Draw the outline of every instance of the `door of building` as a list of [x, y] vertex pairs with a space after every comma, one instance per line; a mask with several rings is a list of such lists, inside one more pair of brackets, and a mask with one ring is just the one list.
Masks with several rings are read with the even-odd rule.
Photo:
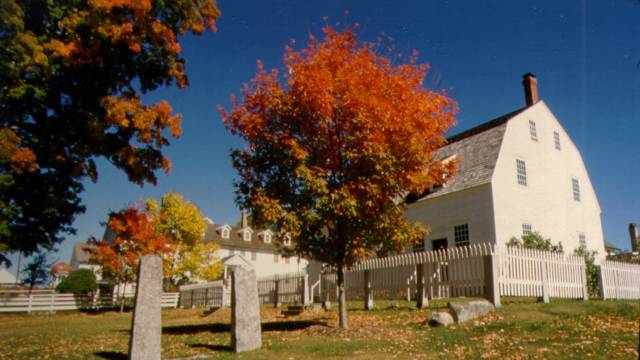
[[433, 239], [432, 242], [432, 249], [435, 250], [439, 250], [443, 249], [446, 250], [448, 246], [448, 243], [447, 238], [440, 238], [438, 239]]

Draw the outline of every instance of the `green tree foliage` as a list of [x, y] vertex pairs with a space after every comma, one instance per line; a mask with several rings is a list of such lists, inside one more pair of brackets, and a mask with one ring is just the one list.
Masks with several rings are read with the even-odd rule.
[[597, 253], [596, 251], [590, 251], [581, 247], [579, 247], [574, 250], [574, 254], [583, 257], [585, 261], [586, 267], [587, 284], [588, 292], [590, 297], [594, 297], [598, 296], [598, 269], [595, 263], [595, 257]]
[[508, 246], [518, 246], [526, 248], [536, 249], [557, 252], [563, 252], [562, 242], [560, 242], [556, 245], [552, 244], [551, 239], [546, 239], [539, 233], [535, 231], [529, 234], [521, 236], [521, 238], [512, 237], [507, 243]]
[[36, 286], [46, 284], [49, 278], [51, 263], [48, 258], [48, 254], [44, 251], [40, 251], [35, 253], [30, 262], [23, 267], [22, 272], [22, 279], [23, 283], [29, 286], [30, 291]]
[[170, 170], [170, 162], [161, 152], [171, 137], [176, 138], [180, 135], [180, 115], [175, 115], [166, 100], [151, 105], [143, 103], [140, 95], [174, 83], [182, 88], [188, 85], [178, 38], [188, 33], [200, 34], [208, 28], [213, 30], [219, 13], [215, 0], [188, 0], [154, 1], [148, 0], [30, 1], [2, 0], [0, 7], [0, 250], [30, 253], [41, 247], [48, 249], [62, 240], [61, 234], [75, 232], [71, 225], [76, 215], [84, 211], [80, 196], [83, 180], [97, 181], [96, 158], [104, 158], [127, 174], [129, 180], [137, 184], [155, 183], [157, 170]]
[[95, 274], [89, 269], [77, 269], [68, 274], [56, 287], [56, 291], [63, 293], [86, 294], [90, 294], [97, 290], [98, 286]]

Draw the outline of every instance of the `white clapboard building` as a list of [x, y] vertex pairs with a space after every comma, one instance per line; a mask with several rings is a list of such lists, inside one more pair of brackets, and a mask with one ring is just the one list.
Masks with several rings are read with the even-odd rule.
[[419, 221], [432, 228], [424, 243], [425, 250], [462, 246], [482, 242], [505, 243], [512, 237], [537, 231], [554, 243], [560, 242], [568, 253], [581, 246], [604, 255], [605, 251], [598, 200], [579, 150], [561, 124], [544, 102], [538, 98], [537, 81], [533, 74], [525, 74], [524, 81], [526, 106], [449, 138], [448, 143], [437, 151], [435, 158], [439, 160], [455, 160], [458, 164], [457, 174], [445, 184], [433, 187], [423, 194], [411, 196], [406, 214], [410, 220]]

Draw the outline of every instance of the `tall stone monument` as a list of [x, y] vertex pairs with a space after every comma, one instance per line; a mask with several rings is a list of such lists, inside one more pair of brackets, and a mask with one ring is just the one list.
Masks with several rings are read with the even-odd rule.
[[262, 344], [260, 314], [256, 276], [254, 271], [240, 267], [235, 267], [232, 273], [232, 287], [231, 302], [232, 306], [231, 327], [231, 344], [233, 351], [240, 352], [252, 350], [260, 348]]
[[162, 259], [156, 255], [146, 255], [141, 258], [138, 271], [134, 312], [132, 320], [132, 327], [129, 348], [129, 359], [134, 360], [161, 360], [161, 308], [163, 265]]

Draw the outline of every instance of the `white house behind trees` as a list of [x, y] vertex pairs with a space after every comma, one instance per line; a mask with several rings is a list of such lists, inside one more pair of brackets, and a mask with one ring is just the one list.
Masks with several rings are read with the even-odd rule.
[[485, 242], [506, 243], [511, 237], [537, 231], [554, 243], [560, 242], [568, 253], [580, 246], [597, 251], [600, 256], [605, 255], [599, 203], [580, 153], [568, 134], [544, 102], [538, 99], [536, 77], [526, 73], [524, 80], [526, 106], [522, 108], [449, 138], [448, 144], [437, 151], [435, 158], [441, 160], [455, 159], [458, 163], [458, 172], [451, 180], [418, 196], [412, 196], [406, 215], [410, 220], [419, 221], [432, 228], [423, 245], [427, 250]]

